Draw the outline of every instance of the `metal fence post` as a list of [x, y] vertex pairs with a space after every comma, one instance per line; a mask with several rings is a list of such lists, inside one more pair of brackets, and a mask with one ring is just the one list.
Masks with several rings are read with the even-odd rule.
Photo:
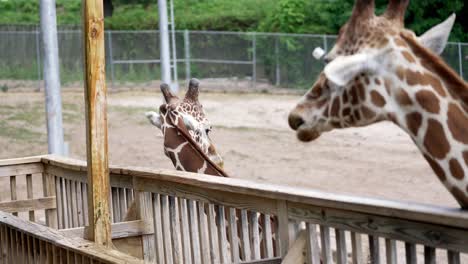
[[463, 58], [462, 51], [461, 42], [458, 42], [458, 46], [459, 60], [459, 72], [462, 79], [463, 77]]
[[36, 61], [37, 65], [38, 81], [38, 91], [40, 91], [41, 87], [42, 76], [41, 73], [42, 70], [41, 65], [42, 61], [41, 60], [40, 41], [40, 30], [36, 30], [35, 34], [36, 50]]
[[189, 32], [190, 31], [186, 30], [184, 32], [184, 40], [185, 54], [185, 58], [186, 76], [186, 80], [189, 81], [191, 77], [190, 66], [190, 39]]
[[255, 88], [256, 84], [257, 75], [256, 70], [256, 33], [254, 32], [252, 32], [252, 84]]
[[275, 39], [275, 59], [276, 69], [275, 74], [276, 76], [275, 85], [278, 86], [280, 85], [280, 78], [281, 78], [280, 74], [280, 69], [279, 52], [279, 36], [277, 35]]
[[113, 57], [112, 40], [112, 32], [110, 31], [107, 32], [108, 36], [108, 42], [109, 56], [109, 60], [111, 75], [111, 87], [114, 88], [114, 64]]

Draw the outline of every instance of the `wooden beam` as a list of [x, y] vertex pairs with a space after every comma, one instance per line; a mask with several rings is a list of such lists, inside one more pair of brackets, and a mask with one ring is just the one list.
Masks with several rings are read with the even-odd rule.
[[37, 210], [52, 209], [56, 208], [56, 197], [55, 196], [51, 197], [39, 198], [34, 199], [18, 200], [6, 202], [0, 202], [0, 211], [9, 212], [7, 213], [32, 211]]
[[[154, 234], [154, 228], [147, 222], [140, 220], [133, 221], [124, 222], [116, 223], [112, 223], [112, 239], [117, 239], [130, 237], [134, 237], [144, 235], [149, 235]], [[60, 233], [68, 237], [78, 237], [83, 238], [84, 232], [85, 227], [78, 227], [76, 228], [65, 229], [59, 230]]]
[[105, 70], [104, 27], [103, 1], [87, 0], [83, 0], [84, 46], [85, 50], [84, 65], [85, 92], [87, 144], [88, 177], [89, 227], [87, 231], [87, 238], [97, 244], [110, 247], [112, 242], [109, 206], [109, 167], [108, 163], [107, 120]]

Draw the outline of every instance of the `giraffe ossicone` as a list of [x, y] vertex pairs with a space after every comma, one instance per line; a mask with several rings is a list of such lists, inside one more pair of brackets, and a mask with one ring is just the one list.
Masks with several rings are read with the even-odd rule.
[[323, 133], [336, 129], [365, 126], [386, 120], [395, 123], [409, 134], [437, 176], [462, 207], [468, 209], [468, 84], [440, 59], [439, 54], [443, 51], [455, 19], [455, 14], [419, 37], [404, 27], [404, 16], [409, 0], [390, 0], [386, 10], [380, 17], [374, 14], [374, 0], [356, 0], [351, 18], [341, 29], [335, 45], [323, 59], [327, 64], [312, 87], [290, 113], [288, 120], [290, 127], [296, 131], [299, 140], [306, 142], [316, 140]]

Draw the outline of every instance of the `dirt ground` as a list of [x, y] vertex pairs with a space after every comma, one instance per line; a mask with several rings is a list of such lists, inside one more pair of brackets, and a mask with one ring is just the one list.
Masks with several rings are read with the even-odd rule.
[[[349, 129], [327, 133], [313, 143], [300, 143], [287, 125], [287, 114], [301, 96], [296, 95], [234, 94], [201, 93], [201, 100], [214, 127], [212, 137], [218, 150], [225, 159], [225, 169], [232, 177], [322, 190], [331, 192], [404, 201], [412, 201], [442, 206], [457, 207], [455, 201], [438, 180], [408, 136], [392, 123], [384, 122], [367, 128]], [[167, 168], [174, 168], [169, 160], [163, 153], [161, 132], [147, 122], [143, 112], [156, 109], [162, 101], [161, 94], [154, 92], [124, 92], [109, 94], [109, 142], [110, 160], [112, 164]], [[0, 159], [45, 154], [47, 150], [43, 92], [17, 93], [0, 93]], [[85, 134], [83, 94], [78, 92], [63, 92], [65, 139], [69, 142], [70, 157], [85, 159]]]

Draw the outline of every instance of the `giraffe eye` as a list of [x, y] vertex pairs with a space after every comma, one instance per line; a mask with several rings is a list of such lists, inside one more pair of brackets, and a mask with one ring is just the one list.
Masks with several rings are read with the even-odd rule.
[[211, 132], [212, 128], [211, 125], [210, 127], [205, 129], [206, 134], [209, 134], [207, 133]]

